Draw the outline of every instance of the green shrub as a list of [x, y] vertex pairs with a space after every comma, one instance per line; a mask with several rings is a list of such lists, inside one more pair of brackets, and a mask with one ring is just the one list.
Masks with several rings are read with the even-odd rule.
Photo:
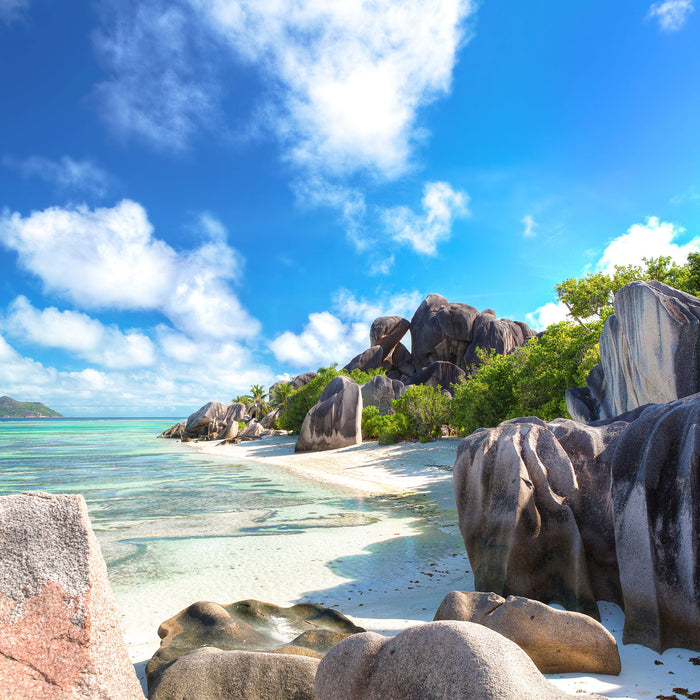
[[305, 417], [310, 408], [316, 404], [326, 386], [340, 373], [332, 366], [325, 368], [320, 368], [317, 375], [306, 384], [290, 394], [285, 401], [283, 410], [277, 421], [281, 429], [299, 433]]
[[417, 385], [406, 387], [404, 396], [391, 402], [396, 413], [405, 416], [408, 436], [415, 439], [439, 437], [441, 426], [449, 422], [450, 414], [450, 399], [438, 388], [427, 385]]
[[368, 439], [377, 439], [381, 442], [392, 444], [408, 437], [408, 423], [405, 415], [397, 413], [389, 415], [381, 415], [377, 406], [368, 406], [363, 409], [362, 418], [362, 430], [363, 438]]
[[481, 365], [471, 377], [454, 386], [454, 396], [451, 406], [451, 424], [465, 435], [481, 427], [492, 427], [505, 420], [523, 416], [536, 416], [545, 420], [569, 416], [566, 409], [565, 392], [568, 387], [583, 386], [588, 373], [600, 359], [598, 343], [603, 324], [599, 321], [591, 323], [589, 329], [567, 322], [551, 325], [541, 337], [532, 339], [523, 347], [505, 356], [480, 352]]

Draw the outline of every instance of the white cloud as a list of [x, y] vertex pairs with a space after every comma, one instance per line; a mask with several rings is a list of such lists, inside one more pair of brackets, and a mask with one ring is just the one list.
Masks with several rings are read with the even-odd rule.
[[132, 330], [123, 333], [115, 325], [105, 326], [98, 320], [80, 312], [70, 311], [59, 311], [55, 306], [40, 310], [33, 306], [26, 297], [19, 296], [10, 305], [3, 324], [9, 334], [26, 342], [45, 347], [62, 349], [95, 364], [108, 368], [118, 369], [153, 365], [155, 359], [154, 346], [150, 339], [142, 333]]
[[627, 232], [609, 243], [597, 264], [596, 269], [609, 274], [613, 273], [615, 265], [643, 265], [643, 258], [652, 258], [669, 255], [676, 264], [684, 264], [689, 253], [700, 251], [700, 237], [696, 237], [685, 244], [680, 244], [674, 241], [685, 233], [685, 229], [676, 226], [669, 222], [662, 222], [658, 217], [649, 217], [645, 224], [635, 224], [629, 228]]
[[431, 182], [425, 184], [422, 202], [423, 214], [417, 214], [404, 205], [383, 210], [381, 217], [384, 227], [391, 238], [397, 242], [407, 244], [420, 254], [435, 255], [438, 242], [449, 239], [453, 220], [469, 214], [468, 206], [469, 198], [466, 193], [453, 190], [449, 184], [444, 182]]
[[110, 77], [95, 87], [103, 118], [115, 132], [125, 138], [134, 135], [161, 149], [181, 151], [186, 148], [194, 134], [202, 128], [212, 128], [218, 120], [220, 91], [212, 72], [219, 47], [201, 35], [201, 23], [186, 2], [126, 2], [103, 2], [100, 7], [103, 17], [102, 29], [94, 34], [93, 41], [97, 54], [110, 73]]
[[[163, 313], [181, 330], [193, 336], [237, 339], [255, 336], [261, 325], [247, 313], [227, 284], [239, 274], [241, 263], [238, 254], [225, 243], [225, 231], [219, 222], [215, 227], [217, 237], [191, 251], [179, 253], [162, 240], [155, 237], [145, 210], [136, 202], [125, 200], [110, 208], [87, 209], [84, 205], [70, 208], [50, 208], [27, 217], [6, 212], [0, 217], [0, 242], [17, 253], [20, 266], [41, 278], [47, 292], [55, 293], [85, 309], [155, 310]], [[213, 224], [211, 219], [204, 227], [205, 233], [211, 233]]]
[[304, 0], [288, 3], [277, 0], [181, 0], [172, 2], [112, 4], [95, 43], [112, 76], [98, 87], [105, 113], [119, 131], [140, 134], [160, 146], [184, 148], [197, 130], [215, 119], [223, 84], [214, 72], [223, 73], [227, 52], [256, 69], [267, 85], [267, 104], [258, 109], [282, 144], [287, 157], [306, 172], [345, 176], [363, 169], [391, 179], [409, 168], [413, 146], [425, 136], [417, 123], [418, 110], [449, 91], [458, 48], [468, 38], [464, 20], [476, 10], [473, 0], [406, 0], [399, 4], [386, 0], [371, 2], [327, 2]]
[[90, 160], [77, 161], [68, 156], [64, 156], [57, 161], [38, 156], [32, 156], [22, 160], [18, 160], [11, 158], [3, 158], [4, 166], [16, 168], [25, 178], [34, 176], [54, 184], [62, 190], [83, 192], [101, 196], [105, 195], [113, 179], [106, 172], [95, 165]]
[[334, 296], [333, 313], [326, 311], [310, 314], [308, 320], [301, 333], [296, 334], [288, 331], [276, 337], [269, 346], [277, 360], [297, 368], [310, 369], [336, 362], [342, 367], [356, 355], [369, 347], [369, 328], [375, 318], [386, 315], [402, 315], [410, 317], [423, 299], [418, 292], [405, 292], [370, 301], [363, 298], [358, 299], [349, 290], [341, 290]]
[[542, 331], [550, 325], [564, 321], [570, 321], [572, 320], [568, 313], [567, 307], [561, 302], [549, 302], [534, 311], [526, 314], [526, 321], [535, 331]]
[[666, 0], [652, 4], [648, 13], [648, 17], [657, 20], [661, 29], [667, 32], [679, 31], [685, 24], [689, 17], [694, 11], [694, 0]]
[[0, 0], [0, 20], [9, 23], [19, 18], [22, 14], [29, 6], [29, 0]]
[[538, 225], [534, 218], [528, 214], [521, 221], [524, 225], [523, 236], [527, 238], [532, 238], [536, 236]]

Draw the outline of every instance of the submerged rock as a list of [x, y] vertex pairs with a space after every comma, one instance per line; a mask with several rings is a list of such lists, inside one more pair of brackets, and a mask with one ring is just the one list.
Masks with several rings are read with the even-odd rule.
[[310, 409], [305, 417], [295, 449], [295, 452], [328, 450], [362, 443], [361, 422], [363, 404], [361, 391], [358, 384], [347, 376], [337, 376], [324, 389], [317, 404]]
[[522, 597], [510, 596], [506, 599], [493, 593], [451, 591], [443, 600], [435, 616], [435, 620], [459, 620], [481, 624], [508, 638], [525, 651], [542, 673], [597, 673], [619, 675], [621, 668], [620, 658], [615, 639], [606, 628], [589, 616], [574, 612], [557, 610], [537, 601]]
[[[227, 650], [260, 651], [313, 656], [319, 659], [336, 643], [348, 635], [365, 631], [337, 611], [314, 604], [300, 604], [287, 608], [252, 600], [246, 600], [223, 606], [216, 603], [203, 601], [195, 603], [163, 623], [157, 631], [162, 640], [160, 648], [148, 663], [146, 671], [149, 688], [153, 688], [164, 670], [180, 657], [203, 646]], [[287, 643], [279, 641], [286, 636], [291, 640]]]
[[0, 689], [2, 697], [71, 700], [101, 698], [132, 700], [143, 699], [143, 693], [121, 636], [117, 611], [108, 581], [105, 563], [90, 524], [84, 498], [79, 495], [51, 495], [44, 493], [27, 493], [0, 497]]
[[[319, 664], [314, 685], [317, 700], [405, 700], [416, 698], [431, 700], [557, 700], [574, 697], [559, 690], [543, 676], [522, 649], [505, 637], [483, 626], [467, 622], [439, 621], [411, 627], [392, 638], [369, 632], [352, 636], [335, 646]], [[576, 698], [592, 697], [577, 693]]]

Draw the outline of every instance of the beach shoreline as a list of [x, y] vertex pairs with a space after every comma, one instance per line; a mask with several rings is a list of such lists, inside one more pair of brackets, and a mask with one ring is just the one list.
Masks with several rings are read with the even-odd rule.
[[[214, 442], [183, 442], [184, 449], [230, 458], [232, 463], [260, 465], [282, 470], [307, 480], [354, 492], [370, 499], [382, 499], [414, 517], [365, 528], [353, 528], [353, 535], [344, 543], [328, 542], [327, 571], [318, 574], [318, 587], [309, 589], [307, 581], [289, 581], [272, 603], [290, 605], [299, 602], [313, 602], [336, 608], [366, 629], [389, 635], [411, 625], [430, 621], [444, 596], [451, 590], [474, 590], [473, 575], [459, 534], [452, 482], [452, 470], [459, 442], [458, 438], [442, 438], [430, 443], [401, 443], [383, 446], [373, 442], [323, 452], [294, 453], [295, 437], [275, 436], [264, 440], [224, 445]], [[596, 693], [615, 699], [655, 698], [659, 694], [672, 695], [675, 687], [687, 688], [692, 692], [700, 689], [697, 668], [687, 660], [698, 654], [684, 650], [669, 649], [661, 655], [643, 647], [622, 644], [623, 613], [616, 605], [600, 603], [602, 621], [617, 640], [622, 662], [621, 676], [562, 674], [546, 676], [559, 688], [571, 693], [581, 692]], [[362, 557], [382, 557], [382, 547], [401, 542], [407, 546], [413, 541], [418, 548], [432, 530], [437, 528], [451, 538], [455, 549], [426, 559], [423, 552], [423, 564], [413, 568], [411, 559], [393, 561], [389, 571], [365, 577], [344, 574], [342, 567], [346, 560], [361, 561]], [[152, 639], [147, 643], [123, 614], [123, 625], [132, 631], [125, 636], [134, 664], [142, 676], [145, 663], [155, 650]], [[216, 600], [225, 604], [233, 600]]]

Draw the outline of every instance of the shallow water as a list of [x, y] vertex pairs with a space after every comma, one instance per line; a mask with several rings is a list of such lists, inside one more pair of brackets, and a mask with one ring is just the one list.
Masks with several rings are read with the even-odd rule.
[[83, 494], [107, 564], [110, 581], [120, 608], [127, 642], [138, 644], [154, 638], [158, 623], [196, 600], [207, 599], [225, 603], [252, 597], [283, 605], [301, 599], [305, 593], [314, 592], [315, 597], [358, 581], [385, 580], [415, 559], [417, 565], [454, 550], [455, 538], [394, 506], [366, 498], [334, 486], [312, 482], [270, 467], [230, 463], [232, 459], [190, 451], [176, 441], [154, 439], [172, 420], [0, 420], [0, 495], [30, 490]]

